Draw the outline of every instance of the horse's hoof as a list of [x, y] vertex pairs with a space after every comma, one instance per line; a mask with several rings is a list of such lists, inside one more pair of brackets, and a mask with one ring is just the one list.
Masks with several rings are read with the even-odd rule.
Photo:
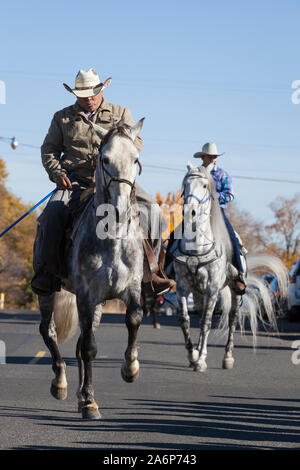
[[197, 364], [197, 360], [189, 360], [189, 366], [190, 368], [194, 368]]
[[128, 375], [128, 374], [124, 372], [123, 368], [121, 368], [121, 375], [124, 381], [128, 383], [132, 383], [133, 382], [137, 379], [139, 375], [139, 371], [132, 375]]
[[188, 353], [188, 357], [190, 365], [190, 367], [194, 367], [196, 364], [199, 358], [199, 351], [197, 351], [195, 349]]
[[138, 378], [139, 374], [139, 362], [138, 360], [134, 360], [130, 365], [129, 367], [124, 364], [122, 365], [121, 370], [121, 375], [124, 381], [128, 383], [132, 383], [133, 382]]
[[161, 327], [162, 326], [158, 323], [156, 323], [152, 326], [156, 329], [160, 329]]
[[91, 404], [83, 405], [81, 410], [82, 414], [82, 418], [88, 420], [96, 420], [101, 418], [101, 415], [99, 411], [98, 405], [95, 403], [89, 403]]
[[223, 359], [222, 368], [225, 369], [232, 369], [234, 364], [234, 358], [225, 358]]
[[55, 385], [52, 383], [51, 385], [50, 392], [52, 396], [58, 400], [65, 400], [67, 397], [67, 387], [63, 388], [60, 388]]
[[203, 361], [201, 362], [197, 362], [194, 366], [194, 371], [197, 372], [205, 372], [207, 369], [207, 364]]

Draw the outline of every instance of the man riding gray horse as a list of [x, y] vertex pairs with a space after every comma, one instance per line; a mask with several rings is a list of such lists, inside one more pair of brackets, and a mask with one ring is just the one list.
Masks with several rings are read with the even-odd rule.
[[[241, 258], [239, 242], [232, 226], [226, 215], [225, 211], [228, 203], [234, 199], [234, 195], [232, 185], [232, 181], [230, 175], [223, 169], [217, 166], [217, 158], [223, 154], [218, 153], [217, 147], [214, 142], [204, 144], [201, 152], [196, 152], [194, 155], [195, 158], [201, 158], [205, 168], [210, 167], [210, 172], [214, 181], [219, 203], [226, 227], [231, 241], [233, 253], [233, 258], [232, 263], [237, 270], [238, 274], [234, 281], [236, 292], [244, 295], [246, 286], [245, 281], [244, 271]], [[172, 257], [171, 253], [176, 235], [174, 230], [170, 235], [170, 238], [167, 249], [165, 267], [167, 274], [174, 275], [172, 272]]]
[[[46, 137], [41, 148], [42, 162], [50, 178], [57, 186], [57, 190], [50, 199], [42, 215], [42, 235], [39, 241], [41, 246], [38, 257], [36, 271], [31, 283], [33, 291], [40, 295], [50, 295], [60, 288], [59, 273], [64, 271], [62, 250], [65, 233], [72, 215], [80, 205], [83, 195], [93, 190], [95, 183], [95, 164], [101, 143], [101, 139], [91, 124], [99, 125], [103, 128], [109, 130], [121, 124], [131, 126], [135, 124], [129, 109], [125, 107], [107, 102], [103, 96], [103, 89], [110, 84], [111, 78], [102, 83], [97, 73], [92, 68], [87, 71], [80, 70], [76, 77], [74, 90], [64, 83], [64, 87], [78, 99], [74, 104], [55, 113]], [[160, 228], [162, 224], [162, 217], [159, 206], [155, 202], [142, 188], [136, 185], [135, 198], [141, 210], [140, 224], [144, 234], [144, 271], [148, 271], [147, 282], [156, 295], [167, 292], [175, 285], [174, 281], [167, 279], [158, 263], [161, 247]], [[159, 230], [154, 236], [152, 242], [150, 221], [155, 221]], [[140, 153], [142, 147], [142, 140], [138, 135], [134, 143]], [[71, 181], [68, 176], [72, 173]]]
[[234, 199], [234, 196], [231, 177], [225, 170], [217, 166], [217, 158], [224, 153], [219, 154], [215, 142], [203, 144], [202, 151], [194, 154], [194, 158], [201, 158], [205, 168], [212, 164], [211, 174], [214, 180], [221, 210], [228, 233], [232, 244], [233, 252], [233, 265], [238, 269], [238, 276], [235, 280], [235, 288], [238, 293], [245, 293], [245, 285], [244, 272], [241, 259], [239, 243], [234, 230], [226, 215], [225, 211], [228, 203]]

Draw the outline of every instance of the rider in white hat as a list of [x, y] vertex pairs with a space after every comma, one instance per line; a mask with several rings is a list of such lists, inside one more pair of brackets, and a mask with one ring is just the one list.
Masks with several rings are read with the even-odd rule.
[[210, 142], [203, 145], [202, 151], [194, 154], [194, 158], [201, 158], [205, 167], [206, 167], [213, 162], [213, 166], [211, 173], [216, 185], [216, 189], [218, 196], [221, 209], [228, 232], [233, 245], [234, 258], [233, 262], [239, 273], [238, 277], [235, 281], [235, 289], [239, 294], [243, 294], [245, 291], [245, 286], [244, 273], [241, 260], [239, 243], [237, 239], [234, 231], [226, 215], [225, 211], [227, 204], [234, 199], [234, 196], [231, 177], [228, 173], [217, 165], [217, 158], [225, 153], [219, 153], [216, 145], [214, 142]]
[[102, 89], [109, 85], [111, 78], [109, 78], [103, 83], [101, 83], [100, 79], [97, 73], [91, 68], [88, 71], [80, 70], [77, 75], [75, 79], [75, 87], [73, 89], [66, 84], [63, 84], [65, 88], [76, 96], [80, 98], [86, 98], [98, 95]]
[[[129, 109], [123, 106], [110, 103], [103, 98], [103, 90], [111, 81], [110, 77], [102, 83], [96, 71], [92, 68], [87, 71], [81, 69], [76, 76], [74, 89], [64, 83], [65, 88], [77, 98], [75, 103], [55, 113], [41, 149], [42, 162], [49, 176], [50, 180], [56, 183], [58, 189], [50, 199], [43, 213], [39, 230], [42, 234], [39, 260], [35, 260], [35, 275], [31, 283], [32, 289], [40, 295], [49, 295], [60, 288], [60, 282], [57, 276], [65, 270], [63, 259], [60, 252], [68, 219], [72, 213], [79, 205], [82, 193], [88, 188], [94, 188], [95, 182], [95, 162], [102, 142], [89, 120], [108, 130], [119, 125], [127, 125], [132, 127], [135, 123]], [[162, 219], [160, 208], [156, 203], [140, 186], [136, 185], [136, 201], [152, 216], [148, 216], [148, 221]], [[174, 286], [174, 282], [167, 279], [161, 269], [157, 271], [157, 265], [152, 273], [151, 287], [157, 295], [167, 291]], [[161, 243], [160, 235], [158, 232], [153, 241], [155, 258], [159, 259]], [[151, 257], [152, 241], [145, 237], [145, 253]], [[138, 135], [134, 142], [140, 154], [142, 147], [142, 140]], [[147, 224], [140, 215], [141, 226], [145, 230]], [[73, 174], [72, 181], [68, 178], [69, 173]], [[146, 255], [144, 262], [148, 259]]]

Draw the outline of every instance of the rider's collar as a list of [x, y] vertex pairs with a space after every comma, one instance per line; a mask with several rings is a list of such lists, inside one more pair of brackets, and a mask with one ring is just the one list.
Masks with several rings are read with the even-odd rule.
[[212, 168], [211, 173], [214, 172], [215, 172], [220, 169], [220, 167], [216, 165]]

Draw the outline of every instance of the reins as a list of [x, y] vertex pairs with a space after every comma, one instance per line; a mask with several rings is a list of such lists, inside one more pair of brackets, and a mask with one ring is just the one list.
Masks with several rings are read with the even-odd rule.
[[[100, 158], [102, 172], [103, 176], [104, 186], [104, 190], [105, 202], [108, 203], [110, 199], [110, 197], [109, 188], [112, 182], [115, 182], [127, 184], [131, 187], [130, 197], [130, 201], [133, 202], [135, 198], [135, 182], [136, 181], [132, 182], [124, 178], [118, 178], [111, 175], [111, 174], [104, 165], [102, 155]], [[105, 177], [105, 176], [105, 172], [109, 177], [110, 178], [107, 184]]]
[[[3, 231], [0, 234], [0, 238], [4, 235], [11, 229], [16, 225], [28, 215], [32, 212], [39, 206], [54, 194], [58, 191], [58, 187], [55, 188], [55, 189], [50, 192], [37, 203], [32, 207], [25, 213], [9, 226]], [[70, 181], [73, 176], [73, 171], [72, 173], [68, 175], [68, 179], [69, 177]]]

